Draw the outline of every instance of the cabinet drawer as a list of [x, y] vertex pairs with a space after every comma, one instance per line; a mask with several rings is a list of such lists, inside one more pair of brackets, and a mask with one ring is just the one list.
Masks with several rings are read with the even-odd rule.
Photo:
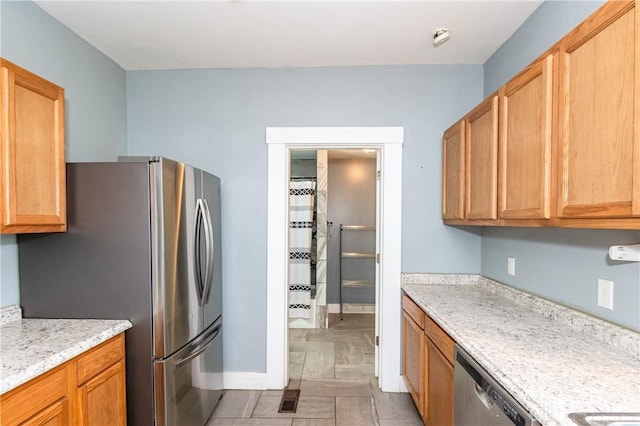
[[68, 384], [67, 379], [67, 366], [63, 365], [7, 393], [0, 398], [0, 404], [2, 408], [0, 412], [0, 424], [5, 425], [13, 425], [18, 424], [28, 419], [49, 406], [62, 399], [67, 395]]
[[454, 363], [454, 351], [455, 341], [427, 315], [424, 316], [424, 327], [426, 336], [429, 338], [450, 363], [452, 366]]
[[422, 329], [424, 329], [424, 319], [425, 315], [422, 309], [410, 298], [405, 294], [403, 294], [402, 301], [402, 305], [403, 309], [418, 325]]
[[102, 344], [85, 354], [78, 357], [77, 366], [77, 376], [78, 384], [80, 385], [101, 371], [102, 371], [119, 360], [124, 358], [124, 334], [122, 333], [117, 336]]

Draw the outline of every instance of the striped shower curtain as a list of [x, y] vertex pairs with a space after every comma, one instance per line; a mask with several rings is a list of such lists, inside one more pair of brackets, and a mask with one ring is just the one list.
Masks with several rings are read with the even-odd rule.
[[310, 311], [311, 291], [310, 263], [311, 259], [312, 233], [315, 189], [315, 181], [291, 181], [289, 196], [289, 218], [290, 222], [289, 237], [289, 318], [309, 318]]

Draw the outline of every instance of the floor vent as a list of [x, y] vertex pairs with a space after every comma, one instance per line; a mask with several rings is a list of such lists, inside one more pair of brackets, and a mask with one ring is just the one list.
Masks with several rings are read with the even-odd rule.
[[297, 406], [300, 390], [298, 389], [285, 389], [283, 394], [278, 413], [296, 413]]

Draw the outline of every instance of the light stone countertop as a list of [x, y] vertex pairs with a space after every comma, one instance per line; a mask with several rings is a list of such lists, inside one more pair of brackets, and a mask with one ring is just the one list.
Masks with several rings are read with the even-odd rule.
[[576, 425], [566, 416], [573, 412], [640, 412], [640, 334], [478, 276], [415, 275], [406, 274], [401, 288], [543, 425]]
[[3, 315], [0, 324], [0, 356], [1, 360], [0, 377], [0, 395], [67, 361], [130, 328], [132, 324], [127, 320], [64, 319], [23, 319], [19, 317]]

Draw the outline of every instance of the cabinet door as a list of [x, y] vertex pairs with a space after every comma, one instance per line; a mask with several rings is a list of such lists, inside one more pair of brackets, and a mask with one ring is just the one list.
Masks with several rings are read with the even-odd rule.
[[32, 425], [45, 424], [56, 419], [67, 419], [68, 421], [60, 424], [73, 424], [68, 417], [69, 413], [68, 407], [69, 389], [73, 389], [73, 383], [70, 383], [68, 371], [70, 366], [64, 364], [0, 396], [0, 425], [11, 425], [28, 424]]
[[443, 219], [464, 219], [465, 152], [464, 148], [465, 142], [464, 133], [465, 125], [465, 121], [461, 120], [450, 128], [445, 131], [443, 138], [443, 178], [442, 215]]
[[453, 426], [453, 367], [446, 358], [436, 347], [430, 339], [426, 338], [424, 342], [425, 346], [425, 355], [427, 367], [425, 378], [425, 386], [427, 390], [425, 394], [425, 408], [423, 416], [426, 424], [430, 426]]
[[71, 424], [71, 421], [69, 417], [69, 412], [68, 401], [66, 398], [56, 402], [24, 422], [19, 426], [66, 426]]
[[466, 139], [466, 219], [497, 219], [497, 163], [498, 141], [498, 95], [487, 98], [467, 116]]
[[406, 312], [403, 312], [403, 356], [402, 373], [406, 384], [417, 408], [422, 416], [423, 398], [424, 393], [423, 390], [422, 381], [424, 374], [424, 366], [425, 366], [423, 353], [424, 347], [424, 332], [411, 318]]
[[553, 57], [550, 55], [534, 63], [504, 86], [500, 91], [499, 185], [499, 217], [506, 219], [550, 219], [552, 97]]
[[579, 26], [559, 43], [559, 144], [557, 153], [559, 160], [558, 216], [566, 218], [615, 218], [640, 216], [640, 143], [637, 136], [640, 131], [640, 105], [637, 78], [640, 73], [638, 38], [640, 27], [635, 2], [611, 1]]
[[2, 70], [1, 128], [0, 199], [1, 232], [8, 233], [66, 231], [66, 207], [64, 137], [64, 93], [63, 89], [5, 60], [1, 60]]
[[125, 374], [124, 360], [118, 362], [94, 377], [78, 388], [78, 398], [79, 420], [81, 425], [90, 426], [99, 426], [103, 425], [126, 426]]

